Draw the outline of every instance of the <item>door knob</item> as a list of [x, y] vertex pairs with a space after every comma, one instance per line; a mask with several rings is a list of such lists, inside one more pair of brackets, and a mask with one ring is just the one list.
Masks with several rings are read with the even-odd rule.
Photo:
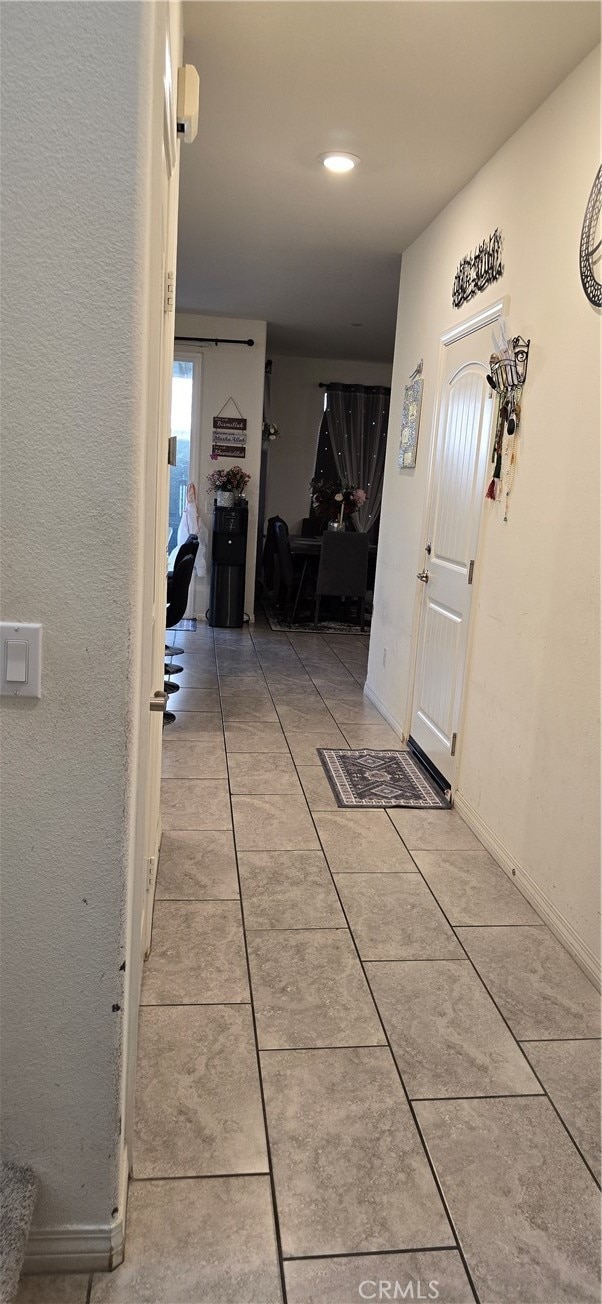
[[429, 577], [430, 579], [428, 570], [425, 569], [417, 574], [417, 579], [424, 583], [424, 584], [428, 583]]

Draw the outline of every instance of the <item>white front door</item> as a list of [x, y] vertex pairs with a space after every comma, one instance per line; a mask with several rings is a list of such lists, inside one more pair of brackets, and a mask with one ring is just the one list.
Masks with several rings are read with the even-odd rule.
[[491, 324], [502, 315], [502, 303], [442, 337], [442, 362], [437, 400], [437, 426], [431, 467], [424, 560], [418, 579], [422, 595], [412, 703], [410, 736], [451, 788], [454, 780], [454, 759], [459, 731], [473, 581], [480, 521], [489, 468], [492, 427], [496, 404], [486, 378], [491, 350]]

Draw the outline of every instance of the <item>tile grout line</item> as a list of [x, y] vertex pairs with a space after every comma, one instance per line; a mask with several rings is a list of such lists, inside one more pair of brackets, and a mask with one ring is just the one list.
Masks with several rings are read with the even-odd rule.
[[238, 1172], [205, 1173], [197, 1174], [167, 1174], [151, 1176], [139, 1176], [131, 1179], [133, 1183], [150, 1182], [183, 1181], [201, 1181], [241, 1179], [252, 1177], [264, 1178], [268, 1176], [268, 1169], [260, 1170], [253, 1170]]
[[[287, 632], [286, 637], [288, 642], [299, 662], [303, 667], [303, 668], [309, 675], [314, 691], [317, 693], [330, 716], [334, 727], [345, 737], [345, 741], [348, 742], [342, 726], [337, 723], [332, 712], [325, 699], [321, 690], [316, 685], [311, 674], [305, 666], [297, 650], [290, 641], [289, 636]], [[262, 664], [260, 655], [257, 650], [253, 636], [250, 630], [249, 633], [260, 665], [265, 678], [265, 682], [273, 704], [278, 716], [281, 727], [286, 738], [285, 730], [281, 720], [277, 705], [270, 687], [268, 676], [266, 674]], [[362, 721], [358, 721], [357, 724], [360, 725]], [[334, 653], [335, 657], [338, 654]], [[293, 757], [293, 762], [296, 764]]]
[[182, 1001], [150, 1002], [140, 1003], [140, 1009], [175, 1008], [204, 1008], [249, 1006], [252, 1001], [227, 1001], [223, 1000], [210, 1002], [196, 1001]]
[[[437, 899], [433, 890], [428, 881], [422, 873], [413, 853], [404, 842], [408, 852], [417, 868], [429, 892], [445, 919], [448, 925], [487, 994], [513, 1039], [528, 1067], [539, 1084], [543, 1095], [550, 1105], [589, 1173], [599, 1190], [602, 1189], [601, 1184], [577, 1142], [544, 1085], [539, 1075], [523, 1050], [521, 1043], [494, 997], [472, 958], [469, 954], [457, 932], [463, 925], [452, 925], [445, 910]], [[516, 925], [516, 927], [547, 927], [543, 925]], [[497, 925], [488, 925], [487, 927], [497, 927]], [[391, 819], [391, 824], [396, 827]], [[538, 1096], [532, 1098], [542, 1098]]]
[[[425, 882], [430, 894], [450, 927], [453, 934], [460, 945], [463, 955], [460, 957], [454, 957], [454, 959], [468, 961], [471, 965], [474, 972], [475, 972], [480, 983], [483, 987], [497, 1012], [510, 1033], [515, 1043], [519, 1048], [535, 1080], [539, 1085], [541, 1089], [541, 1093], [524, 1093], [524, 1097], [530, 1099], [536, 1099], [542, 1097], [549, 1101], [563, 1128], [569, 1137], [593, 1179], [598, 1186], [597, 1180], [584, 1156], [567, 1126], [543, 1085], [538, 1075], [522, 1050], [521, 1042], [528, 1044], [531, 1042], [539, 1042], [548, 1043], [556, 1041], [571, 1041], [575, 1040], [594, 1041], [598, 1041], [600, 1038], [592, 1037], [589, 1038], [585, 1037], [547, 1038], [527, 1038], [519, 1039], [515, 1034], [491, 993], [475, 964], [463, 945], [461, 939], [457, 934], [456, 929], [464, 927], [543, 927], [547, 926], [543, 922], [539, 924], [521, 925], [517, 924], [513, 925], [498, 925], [494, 924], [490, 925], [466, 925], [458, 924], [453, 927], [437, 899], [434, 892], [424, 877], [420, 868], [417, 864], [414, 856], [408, 847], [407, 848], [411, 858], [422, 878]], [[411, 1106], [411, 1102], [408, 1096], [408, 1102], [421, 1140], [426, 1152], [428, 1161], [436, 1181], [445, 1208], [448, 1213], [445, 1198], [434, 1173], [433, 1166], [430, 1161], [430, 1156], [413, 1110]], [[270, 688], [268, 676], [264, 668], [255, 644], [251, 631], [249, 631], [251, 641], [262, 673], [273, 701], [274, 699]], [[274, 703], [275, 707], [280, 723], [280, 727], [284, 736], [285, 743], [288, 750], [291, 755], [295, 769], [299, 778], [299, 767], [294, 759], [286, 733], [279, 716], [276, 704]], [[320, 690], [313, 684], [316, 691], [326, 706], [328, 711], [332, 718], [334, 726], [343, 736], [348, 741], [344, 732], [344, 727], [335, 721], [331, 711], [324, 699]], [[312, 675], [307, 670], [297, 650], [292, 644], [288, 635], [285, 635], [293, 652], [302, 665], [304, 670], [313, 683]], [[398, 1074], [402, 1083], [402, 1087], [405, 1089], [399, 1068], [387, 1037], [387, 1042]], [[443, 1097], [442, 1100], [449, 1099], [490, 1099], [493, 1097], [485, 1096], [478, 1096], [476, 1097]], [[327, 856], [326, 857], [318, 832], [318, 839], [323, 853], [336, 890], [336, 883], [329, 864]], [[310, 817], [315, 827], [316, 823], [314, 817], [314, 813], [309, 807], [309, 803], [304, 793], [305, 800], [309, 810]], [[372, 961], [369, 963], [408, 963], [413, 961]], [[364, 968], [364, 963], [358, 953], [358, 958], [367, 982], [368, 980]], [[458, 1242], [457, 1248], [460, 1252], [461, 1256], [466, 1268], [467, 1268], [461, 1247]], [[499, 1096], [493, 1098], [516, 1098], [510, 1094], [504, 1097]], [[380, 1013], [377, 1002], [375, 1001], [375, 1006], [380, 1020]], [[342, 1257], [356, 1257], [352, 1253], [339, 1256]], [[322, 1256], [311, 1256], [316, 1257], [330, 1258], [335, 1256], [327, 1255]], [[355, 947], [355, 941], [352, 930], [349, 930]], [[406, 845], [401, 836], [396, 828], [396, 832], [401, 839], [404, 846]], [[368, 981], [368, 985], [371, 992], [374, 1001], [374, 995]], [[249, 930], [252, 931], [272, 931], [268, 929], [264, 930]], [[450, 1224], [455, 1232], [453, 1224], [450, 1217]], [[439, 1098], [416, 1098], [419, 1099], [440, 1099]], [[468, 1275], [472, 1286], [472, 1280], [469, 1273]], [[347, 917], [341, 903], [343, 910], [344, 917]], [[307, 1048], [308, 1050], [324, 1048], [313, 1048]], [[429, 962], [423, 959], [422, 961], [415, 962]], [[337, 1047], [336, 1049], [343, 1049], [343, 1047]], [[297, 1256], [300, 1258], [306, 1257], [304, 1256]], [[294, 1048], [298, 1050], [303, 1048]], [[453, 1247], [444, 1247], [450, 1249]], [[396, 1251], [389, 1251], [393, 1253]], [[334, 655], [337, 655], [335, 651]], [[311, 723], [308, 727], [311, 727]]]
[[520, 1044], [548, 1044], [558, 1042], [589, 1041], [600, 1042], [602, 1038], [593, 1036], [588, 1037], [582, 1036], [573, 1036], [575, 1037], [525, 1038], [520, 1038]]
[[[227, 749], [226, 750], [226, 762], [228, 770], [228, 790], [236, 866], [239, 890], [243, 940], [250, 997], [250, 1004], [260, 1098], [263, 1118], [266, 1151], [267, 1157], [279, 1274], [283, 1304], [287, 1304], [287, 1297], [280, 1221], [276, 1193], [264, 1088], [261, 1065], [256, 1015], [253, 998], [253, 990], [245, 921], [244, 906], [234, 814], [230, 784], [230, 773]], [[213, 630], [213, 644], [215, 653], [221, 706], [221, 681], [215, 637]], [[225, 722], [222, 711], [222, 727], [225, 744]], [[249, 628], [249, 640], [254, 647]]]
[[457, 1246], [436, 1246], [405, 1247], [401, 1249], [390, 1249], [370, 1251], [336, 1252], [329, 1254], [285, 1256], [285, 1262], [307, 1262], [336, 1259], [359, 1258], [374, 1258], [383, 1255], [393, 1255], [398, 1256], [406, 1254], [445, 1253], [458, 1254]]
[[489, 1092], [485, 1094], [456, 1094], [448, 1096], [421, 1097], [411, 1096], [412, 1100], [417, 1103], [451, 1102], [465, 1100], [517, 1099], [539, 1099], [542, 1095], [542, 1091], [534, 1091], [532, 1092], [513, 1092], [497, 1093]]
[[[396, 1059], [394, 1055], [388, 1035], [362, 960], [343, 902], [339, 894], [335, 878], [322, 843], [315, 819], [304, 794], [304, 799], [329, 871], [349, 932], [352, 942], [377, 1014], [390, 1055], [413, 1120], [415, 1128], [444, 1210], [457, 1250], [460, 1255], [476, 1304], [480, 1304], [479, 1298], [449, 1207], [420, 1127]], [[267, 686], [269, 691], [269, 682], [265, 676]], [[249, 631], [254, 646], [253, 634]]]
[[[600, 1188], [600, 1183], [597, 1178], [581, 1149], [545, 1088], [538, 1074], [522, 1049], [521, 1043], [516, 1036], [489, 989], [463, 944], [461, 939], [457, 934], [456, 929], [462, 927], [470, 927], [470, 925], [463, 925], [459, 924], [454, 927], [451, 923], [445, 911], [442, 907], [430, 885], [422, 873], [413, 853], [407, 846], [389, 814], [388, 808], [383, 808], [402, 843], [406, 849], [427, 887], [429, 892], [446, 921], [463, 952], [465, 957], [471, 965], [479, 980], [503, 1021], [520, 1051], [528, 1067], [537, 1081], [543, 1094], [550, 1104], [555, 1113], [597, 1186]], [[313, 678], [310, 671], [308, 671], [299, 653], [287, 633], [286, 638], [297, 659], [312, 681], [313, 686], [331, 715], [334, 724], [348, 742], [343, 726], [339, 726], [335, 720], [321, 692], [313, 682]], [[269, 692], [278, 714], [278, 709], [272, 694], [268, 677], [265, 671], [251, 631], [249, 629], [249, 635], [254, 648]], [[310, 815], [314, 824], [319, 841], [338, 895], [335, 878], [322, 845], [316, 822], [313, 817], [314, 813], [309, 806], [305, 792], [303, 792]], [[529, 927], [533, 928], [546, 927], [542, 920], [542, 924], [520, 925], [473, 925], [473, 927]], [[280, 724], [294, 764], [298, 774], [298, 767], [292, 754], [284, 727]], [[404, 963], [408, 961], [371, 961], [368, 963]], [[366, 973], [365, 978], [369, 985], [373, 1000], [378, 1011], [378, 1007]], [[359, 955], [359, 951], [356, 946], [357, 953], [363, 968], [364, 962]], [[341, 901], [341, 906], [346, 920], [347, 916]], [[351, 935], [355, 946], [355, 939], [350, 928]], [[394, 1060], [399, 1071], [395, 1057], [391, 1049]]]
[[[363, 686], [366, 676], [364, 676], [364, 680], [362, 684], [349, 668], [338, 654], [335, 648], [331, 647], [328, 643], [323, 633], [320, 637], [324, 638], [326, 645], [347, 672], [363, 690]], [[296, 649], [292, 643], [289, 633], [285, 631], [288, 642], [298, 657], [302, 665], [306, 668]], [[368, 631], [368, 640], [370, 637], [370, 631]], [[312, 679], [310, 672], [306, 670], [306, 671]], [[320, 631], [313, 631], [318, 633]]]
[[[169, 906], [178, 904], [195, 905], [203, 905], [207, 904], [212, 905], [231, 905], [236, 903], [240, 900], [238, 896], [232, 896], [228, 897], [156, 897], [156, 903], [162, 906]], [[227, 830], [197, 830], [200, 834], [212, 832], [224, 832]]]
[[[539, 1099], [542, 1095], [548, 1101], [561, 1124], [597, 1186], [600, 1190], [600, 1183], [577, 1142], [570, 1131], [568, 1126], [550, 1096], [534, 1067], [529, 1060], [526, 1054], [522, 1049], [521, 1043], [511, 1027], [491, 993], [487, 985], [479, 972], [474, 962], [468, 953], [457, 933], [457, 928], [468, 927], [511, 927], [534, 928], [546, 928], [545, 923], [533, 924], [517, 924], [513, 925], [509, 924], [473, 925], [466, 925], [458, 924], [454, 926], [438, 900], [432, 888], [423, 874], [417, 862], [413, 853], [407, 846], [393, 821], [390, 816], [387, 808], [383, 808], [386, 812], [392, 825], [415, 865], [417, 870], [426, 886], [436, 905], [441, 912], [458, 943], [461, 947], [465, 957], [471, 965], [479, 980], [500, 1016], [503, 1020], [515, 1043], [518, 1047], [527, 1065], [540, 1087], [540, 1092], [536, 1093], [525, 1093], [526, 1098], [533, 1099]], [[352, 930], [348, 924], [349, 930], [361, 965], [364, 972], [365, 979], [368, 984], [372, 997], [384, 1030], [387, 1037], [387, 1042], [397, 1069], [404, 1091], [406, 1091], [402, 1076], [393, 1051], [388, 1038], [380, 1013], [379, 1007], [371, 987], [368, 976], [365, 972], [364, 963], [406, 963], [409, 961], [385, 961], [381, 960], [373, 961], [363, 960], [359, 953]], [[305, 800], [317, 834], [330, 873], [336, 890], [338, 895], [335, 875], [331, 869], [325, 849], [323, 848], [316, 822], [313, 817], [314, 813], [310, 807], [304, 792]], [[422, 1133], [416, 1118], [415, 1122], [426, 1150], [426, 1144], [422, 1137]], [[344, 916], [347, 920], [347, 916], [341, 899], [339, 895], [339, 899]], [[296, 649], [291, 643], [293, 649], [302, 665], [304, 664]], [[347, 740], [343, 726], [337, 724], [337, 728], [343, 733]], [[491, 1096], [480, 1096], [473, 1099], [491, 1099]], [[268, 678], [264, 671], [267, 686], [269, 691], [271, 692]], [[327, 709], [329, 709], [319, 689], [316, 690], [322, 698]], [[522, 1098], [511, 1095], [507, 1097], [492, 1097], [495, 1098]], [[288, 746], [288, 740], [283, 726], [281, 726], [286, 740]], [[454, 1232], [456, 1231], [450, 1216], [450, 1223]], [[293, 756], [292, 758], [298, 773], [298, 767]], [[472, 1097], [458, 1097], [457, 1099], [474, 1098]], [[406, 1092], [408, 1098], [408, 1102], [411, 1105], [409, 1094]], [[287, 633], [287, 638], [290, 644], [290, 638]], [[556, 1039], [540, 1039], [546, 1041]], [[250, 631], [251, 640], [254, 642], [252, 635]], [[276, 710], [278, 710], [276, 703], [274, 703]], [[445, 1200], [444, 1202], [447, 1212], [447, 1206]], [[574, 1040], [572, 1037], [565, 1040]], [[451, 1099], [449, 1097], [440, 1099]], [[459, 960], [462, 957], [455, 957]], [[591, 1040], [598, 1040], [596, 1037]], [[526, 1042], [529, 1039], [522, 1039]], [[332, 717], [335, 724], [337, 723]]]
[[326, 1050], [349, 1050], [366, 1049], [370, 1050], [379, 1049], [386, 1049], [385, 1041], [378, 1042], [355, 1044], [346, 1043], [308, 1046], [270, 1046], [260, 1047], [260, 1051], [262, 1055], [272, 1053], [280, 1053], [284, 1052], [289, 1053], [321, 1051]]

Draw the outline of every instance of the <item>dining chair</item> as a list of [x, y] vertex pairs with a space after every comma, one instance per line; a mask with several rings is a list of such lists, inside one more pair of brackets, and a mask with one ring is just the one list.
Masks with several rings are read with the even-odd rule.
[[266, 594], [270, 601], [276, 602], [278, 597], [278, 577], [276, 565], [277, 553], [276, 526], [281, 524], [287, 537], [289, 532], [287, 523], [280, 516], [276, 515], [268, 519], [262, 559], [262, 577]]
[[321, 596], [334, 596], [357, 600], [362, 633], [365, 628], [365, 604], [369, 550], [368, 534], [362, 532], [326, 531], [322, 537], [322, 541], [316, 585], [314, 619], [314, 629], [318, 626]]
[[273, 528], [275, 547], [275, 590], [278, 602], [282, 609], [285, 619], [290, 625], [290, 612], [294, 580], [294, 566], [290, 548], [288, 527], [282, 519], [276, 517]]

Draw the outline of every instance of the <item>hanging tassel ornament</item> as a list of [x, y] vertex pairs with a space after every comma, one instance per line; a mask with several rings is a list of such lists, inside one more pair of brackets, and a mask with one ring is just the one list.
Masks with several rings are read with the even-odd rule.
[[530, 340], [525, 340], [520, 336], [508, 337], [505, 323], [502, 319], [494, 332], [493, 339], [495, 351], [490, 358], [490, 372], [486, 378], [491, 388], [499, 397], [496, 429], [492, 452], [493, 474], [486, 492], [486, 498], [491, 501], [504, 500], [504, 523], [508, 520], [509, 501], [515, 473], [517, 452], [517, 436], [521, 418], [522, 395], [527, 373]]
[[502, 451], [505, 425], [508, 410], [506, 405], [502, 404], [499, 409], [498, 416], [496, 433], [492, 453], [492, 461], [494, 465], [493, 475], [486, 493], [486, 499], [496, 501], [499, 496], [499, 492], [502, 472]]

